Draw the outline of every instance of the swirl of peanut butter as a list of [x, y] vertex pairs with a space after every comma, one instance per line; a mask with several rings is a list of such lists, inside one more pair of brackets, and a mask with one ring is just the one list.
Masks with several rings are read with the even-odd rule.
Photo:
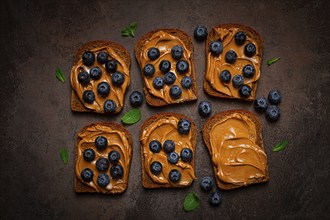
[[[102, 46], [102, 47], [90, 49], [90, 51], [94, 53], [95, 57], [100, 52], [107, 52], [111, 58], [117, 61], [117, 70], [123, 74], [125, 79], [123, 85], [119, 86], [112, 84], [111, 73], [108, 73], [105, 68], [105, 64], [101, 64], [97, 62], [96, 57], [93, 65], [89, 67], [84, 65], [82, 59], [79, 59], [72, 68], [71, 73], [71, 84], [73, 89], [79, 98], [86, 108], [93, 110], [100, 113], [104, 113], [104, 102], [109, 99], [115, 101], [117, 107], [115, 113], [118, 113], [120, 109], [124, 106], [124, 95], [126, 90], [130, 83], [130, 79], [129, 66], [127, 66], [125, 62], [111, 47], [107, 46]], [[83, 71], [89, 72], [91, 68], [97, 66], [102, 70], [102, 75], [100, 79], [96, 80], [91, 79], [87, 85], [82, 85], [78, 80], [78, 74]], [[102, 82], [107, 82], [110, 86], [110, 92], [107, 97], [103, 97], [97, 93], [97, 85]], [[91, 90], [95, 93], [95, 101], [91, 104], [84, 102], [82, 96], [84, 91]]]
[[[76, 162], [75, 171], [77, 178], [85, 184], [93, 188], [98, 192], [107, 193], [107, 192], [116, 193], [122, 192], [127, 187], [127, 183], [129, 172], [128, 173], [132, 152], [132, 150], [128, 140], [124, 132], [112, 129], [111, 127], [104, 125], [93, 125], [82, 131], [78, 135], [80, 140], [77, 145], [77, 158]], [[123, 167], [123, 177], [119, 179], [113, 179], [110, 174], [110, 168], [113, 164], [110, 163], [109, 169], [107, 171], [101, 172], [96, 169], [96, 162], [100, 157], [108, 158], [108, 153], [115, 149], [120, 155], [120, 159], [118, 163]], [[97, 176], [102, 173], [106, 173], [110, 178], [110, 183], [104, 188], [100, 187], [97, 183]], [[108, 145], [105, 149], [101, 151], [96, 148], [95, 143], [95, 139], [99, 136], [104, 136], [108, 141]], [[84, 182], [81, 177], [81, 172], [86, 168], [90, 169], [94, 172], [93, 180], [89, 182]], [[95, 152], [95, 159], [90, 162], [86, 161], [83, 157], [84, 150], [89, 148], [93, 149]]]
[[[190, 163], [181, 162], [181, 158], [178, 163], [174, 164], [170, 164], [167, 160], [167, 154], [162, 150], [158, 153], [154, 153], [149, 150], [149, 143], [154, 140], [156, 140], [162, 143], [166, 140], [173, 140], [175, 143], [175, 149], [174, 151], [180, 155], [181, 150], [184, 148], [189, 148], [193, 151], [192, 144], [192, 137], [191, 130], [187, 135], [183, 135], [178, 132], [178, 125], [179, 119], [175, 117], [168, 117], [157, 120], [144, 129], [141, 137], [141, 141], [143, 148], [144, 165], [146, 172], [149, 176], [155, 183], [162, 184], [169, 184], [175, 186], [186, 186], [191, 184], [194, 179], [196, 179], [193, 168]], [[181, 178], [179, 182], [175, 183], [170, 182], [168, 177], [169, 173], [173, 169], [178, 169], [181, 173]], [[163, 167], [162, 171], [159, 175], [155, 175], [151, 172], [150, 167], [151, 163], [157, 161], [161, 163]]]
[[[239, 92], [237, 88], [233, 87], [232, 82], [226, 83], [221, 82], [219, 76], [222, 71], [226, 70], [230, 71], [232, 79], [235, 74], [243, 75], [242, 71], [245, 65], [249, 64], [253, 66], [255, 70], [255, 74], [252, 78], [248, 78], [244, 77], [244, 84], [248, 85], [252, 88], [252, 84], [257, 81], [260, 77], [260, 66], [261, 56], [259, 52], [258, 45], [249, 34], [248, 32], [245, 32], [246, 36], [246, 43], [243, 45], [237, 45], [234, 37], [236, 33], [241, 30], [238, 28], [231, 28], [227, 29], [223, 28], [216, 28], [212, 30], [212, 34], [214, 35], [213, 39], [217, 39], [221, 41], [223, 46], [223, 52], [218, 56], [213, 56], [210, 51], [207, 53], [206, 62], [206, 73], [205, 78], [214, 90], [233, 97], [240, 98]], [[245, 56], [244, 51], [244, 45], [248, 43], [253, 43], [256, 47], [256, 53], [253, 57], [249, 57]], [[232, 64], [225, 62], [225, 54], [230, 50], [234, 50], [237, 55], [237, 60]], [[255, 90], [251, 89], [251, 97], [255, 97]]]
[[[147, 77], [143, 76], [144, 83], [149, 93], [163, 100], [167, 103], [171, 103], [182, 102], [182, 100], [187, 100], [197, 99], [196, 95], [192, 92], [191, 88], [187, 89], [181, 87], [181, 80], [184, 76], [188, 76], [192, 77], [192, 64], [190, 58], [192, 55], [192, 51], [188, 50], [187, 48], [181, 39], [175, 36], [163, 31], [159, 31], [155, 33], [145, 42], [141, 51], [139, 62], [141, 69], [147, 64], [152, 64], [155, 68], [155, 74], [151, 77]], [[158, 90], [153, 87], [153, 79], [158, 76], [161, 76], [163, 79], [164, 73], [159, 69], [159, 65], [162, 60], [167, 60], [171, 63], [171, 67], [170, 72], [173, 72], [176, 77], [175, 82], [169, 86], [165, 84], [162, 89]], [[180, 60], [186, 60], [189, 65], [189, 69], [187, 73], [181, 74], [176, 71], [176, 66], [177, 60], [173, 59], [171, 53], [171, 49], [177, 45], [183, 46], [184, 51], [183, 56]], [[182, 88], [182, 93], [181, 97], [177, 99], [173, 99], [170, 95], [170, 86], [176, 85]], [[160, 53], [160, 57], [152, 62], [148, 56], [148, 50], [153, 47], [159, 48]]]
[[210, 131], [210, 138], [212, 162], [217, 169], [217, 176], [221, 181], [235, 185], [246, 185], [249, 180], [262, 178], [266, 176], [267, 157], [262, 147], [258, 146], [256, 142], [257, 136], [255, 124], [248, 116], [238, 113], [234, 113], [216, 122]]

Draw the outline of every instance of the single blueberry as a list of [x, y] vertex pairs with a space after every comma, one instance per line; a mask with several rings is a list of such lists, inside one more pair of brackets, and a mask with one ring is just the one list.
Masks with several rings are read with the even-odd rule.
[[183, 148], [180, 153], [181, 160], [184, 162], [190, 162], [193, 156], [193, 153], [191, 149], [189, 148]]
[[192, 88], [191, 87], [193, 82], [192, 78], [188, 76], [184, 76], [181, 80], [181, 86], [186, 89]]
[[108, 154], [108, 158], [111, 163], [117, 163], [120, 159], [120, 153], [118, 151], [114, 150], [113, 150]]
[[200, 102], [198, 106], [198, 110], [199, 114], [203, 117], [206, 117], [210, 115], [212, 111], [212, 104], [210, 102], [206, 101], [201, 101], [203, 102]]
[[179, 60], [181, 61], [178, 61], [176, 65], [176, 69], [178, 72], [182, 74], [188, 72], [189, 68], [189, 66], [188, 62], [184, 60]]
[[143, 69], [143, 72], [146, 77], [150, 77], [154, 75], [155, 71], [155, 69], [153, 65], [151, 64], [146, 64]]
[[236, 33], [235, 36], [235, 41], [237, 45], [243, 45], [245, 43], [246, 39], [246, 34], [244, 32], [240, 31]]
[[254, 107], [257, 111], [262, 112], [266, 111], [267, 107], [268, 107], [267, 102], [267, 100], [265, 98], [261, 97], [262, 98], [257, 98], [254, 102]]
[[155, 140], [151, 141], [149, 144], [149, 148], [151, 152], [155, 153], [159, 153], [161, 150], [161, 143], [159, 141]]
[[215, 56], [219, 56], [223, 50], [223, 46], [221, 42], [219, 41], [214, 41], [210, 43], [209, 49], [212, 55]]
[[235, 75], [234, 75], [232, 79], [232, 83], [235, 88], [237, 88], [241, 87], [244, 83], [244, 79], [242, 75], [237, 74]]
[[220, 81], [224, 83], [229, 83], [231, 79], [231, 75], [230, 71], [226, 70], [223, 70], [220, 74]]
[[196, 27], [194, 31], [194, 36], [196, 40], [201, 41], [205, 40], [207, 36], [208, 32], [207, 28], [205, 26], [201, 25], [200, 25]]
[[94, 92], [90, 90], [86, 90], [85, 92], [84, 90], [82, 97], [84, 102], [88, 103], [89, 104], [93, 103], [95, 101], [95, 97]]
[[88, 73], [89, 72], [83, 71], [79, 73], [78, 76], [78, 82], [82, 84], [83, 85], [87, 85], [90, 81], [90, 77]]
[[185, 119], [180, 119], [178, 123], [178, 132], [181, 134], [188, 134], [190, 130], [191, 126], [191, 122], [189, 120]]
[[255, 69], [252, 65], [248, 64], [244, 66], [242, 72], [244, 77], [251, 78], [253, 77], [255, 73]]
[[112, 73], [111, 80], [112, 78], [112, 83], [117, 86], [121, 86], [124, 82], [125, 78], [123, 73], [122, 75], [122, 73], [117, 71], [117, 72]]
[[112, 178], [116, 179], [120, 179], [123, 175], [124, 171], [122, 166], [119, 164], [115, 164], [117, 165], [113, 165], [110, 169], [110, 174]]
[[210, 195], [209, 200], [210, 204], [213, 206], [219, 206], [222, 200], [222, 197], [219, 192], [214, 192]]
[[168, 154], [167, 158], [168, 162], [172, 164], [176, 164], [179, 160], [179, 156], [176, 152], [172, 152]]
[[233, 50], [229, 50], [225, 55], [225, 61], [228, 63], [232, 64], [236, 61], [237, 57], [237, 55], [235, 51]]
[[183, 56], [184, 50], [182, 46], [178, 45], [174, 46], [171, 50], [171, 54], [173, 58], [173, 59], [177, 59], [178, 60], [182, 58]]
[[170, 153], [174, 151], [175, 147], [175, 144], [173, 140], [166, 140], [165, 142], [164, 140], [163, 147], [163, 148], [166, 153]]
[[251, 87], [247, 85], [242, 85], [239, 89], [239, 93], [241, 97], [246, 98], [248, 98], [251, 94]]
[[106, 71], [112, 73], [113, 73], [117, 71], [117, 65], [118, 65], [116, 60], [108, 60], [105, 64]]
[[275, 105], [280, 103], [282, 95], [281, 94], [279, 90], [274, 89], [270, 91], [268, 95], [268, 99], [270, 103]]
[[92, 170], [88, 168], [84, 168], [86, 169], [82, 170], [81, 175], [82, 180], [85, 182], [89, 182], [93, 180], [93, 178], [94, 174]]
[[154, 61], [155, 60], [159, 58], [160, 54], [160, 52], [158, 48], [153, 47], [149, 49], [147, 53], [148, 56], [150, 60]]
[[167, 60], [162, 60], [159, 65], [159, 69], [164, 73], [168, 72], [171, 68], [171, 63]]
[[110, 179], [109, 175], [105, 174], [106, 173], [101, 173], [100, 175], [99, 173], [97, 180], [97, 184], [101, 187], [105, 187], [110, 183]]
[[103, 136], [98, 136], [95, 140], [95, 145], [98, 150], [104, 150], [108, 145], [108, 140]]
[[214, 184], [214, 183], [211, 177], [207, 176], [206, 176], [202, 178], [199, 183], [200, 183], [200, 188], [205, 191], [209, 191], [213, 188]]
[[95, 151], [91, 148], [87, 148], [89, 149], [85, 149], [83, 152], [83, 156], [84, 160], [88, 161], [89, 162], [93, 161], [95, 157]]
[[102, 71], [99, 67], [95, 66], [96, 67], [92, 67], [90, 70], [90, 76], [93, 80], [97, 80], [101, 78], [102, 74]]
[[182, 93], [182, 91], [180, 87], [176, 85], [173, 85], [170, 89], [170, 96], [175, 99], [177, 99], [181, 97]]
[[181, 178], [181, 174], [179, 170], [174, 169], [170, 171], [169, 175], [169, 179], [170, 181], [175, 183], [179, 181]]
[[97, 54], [97, 61], [102, 64], [105, 64], [107, 62], [108, 58], [108, 56], [109, 56], [107, 52], [102, 52], [104, 51], [100, 52]]
[[108, 99], [110, 100], [106, 100], [104, 103], [104, 112], [107, 113], [112, 113], [116, 111], [116, 102], [112, 100]]
[[108, 159], [104, 158], [100, 157], [102, 158], [99, 158], [96, 162], [96, 167], [98, 171], [104, 171], [108, 169], [109, 167], [109, 163]]
[[98, 93], [103, 97], [106, 97], [110, 92], [110, 85], [106, 82], [102, 82], [98, 84], [97, 89]]
[[152, 174], [157, 175], [161, 173], [162, 171], [162, 164], [160, 162], [156, 161], [152, 163], [151, 162], [150, 169]]
[[280, 113], [280, 108], [278, 106], [274, 105], [269, 105], [267, 109], [266, 110], [266, 118], [270, 121], [274, 122], [278, 120], [280, 116], [281, 112]]
[[256, 51], [256, 48], [254, 44], [253, 43], [249, 43], [245, 45], [244, 52], [246, 56], [251, 57], [254, 55], [255, 55]]
[[95, 56], [93, 52], [89, 51], [85, 51], [82, 56], [82, 60], [84, 64], [84, 65], [89, 66], [93, 65], [93, 64], [95, 60]]
[[142, 105], [144, 97], [143, 99], [143, 97], [142, 93], [138, 91], [133, 91], [130, 96], [130, 98], [129, 96], [130, 103], [133, 107], [137, 107]]
[[163, 88], [164, 86], [164, 81], [162, 77], [158, 76], [154, 78], [153, 81], [153, 85], [155, 89], [159, 90]]
[[167, 72], [164, 76], [164, 80], [165, 84], [170, 85], [171, 85], [175, 82], [176, 78], [176, 75], [172, 72]]

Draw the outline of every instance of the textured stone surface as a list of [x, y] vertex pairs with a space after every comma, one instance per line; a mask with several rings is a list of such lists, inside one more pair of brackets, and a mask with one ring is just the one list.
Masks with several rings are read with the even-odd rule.
[[[193, 1], [189, 2], [179, 1], [160, 2], [150, 1], [40, 1], [4, 1], [1, 7], [1, 99], [0, 103], [1, 115], [1, 146], [0, 211], [1, 219], [46, 219], [107, 219], [111, 218], [122, 219], [245, 219], [306, 218], [321, 219], [329, 216], [329, 175], [330, 171], [329, 154], [330, 83], [329, 64], [329, 1], [266, 1]], [[132, 83], [128, 91], [142, 90], [142, 81], [133, 50], [137, 38], [154, 29], [163, 27], [178, 28], [191, 35], [198, 24], [205, 24], [209, 29], [218, 24], [227, 22], [240, 23], [252, 27], [265, 38], [265, 51], [262, 64], [262, 75], [256, 96], [266, 96], [271, 88], [279, 88], [283, 95], [281, 119], [275, 123], [269, 123], [262, 114], [258, 115], [264, 128], [264, 141], [270, 169], [270, 182], [222, 193], [224, 197], [222, 205], [217, 208], [211, 208], [207, 202], [208, 193], [200, 192], [197, 180], [189, 189], [147, 190], [142, 188], [141, 180], [138, 130], [144, 120], [156, 113], [164, 111], [175, 111], [191, 116], [200, 128], [206, 120], [197, 116], [198, 101], [209, 100], [213, 103], [213, 115], [217, 112], [230, 109], [241, 108], [254, 111], [251, 103], [210, 98], [203, 93], [202, 84], [205, 67], [204, 44], [194, 41], [199, 100], [192, 103], [162, 108], [152, 108], [144, 104], [141, 108], [144, 117], [138, 124], [126, 127], [133, 135], [133, 157], [127, 192], [120, 196], [88, 195], [78, 195], [73, 192], [74, 169], [74, 148], [76, 132], [87, 124], [99, 121], [120, 122], [121, 114], [115, 117], [86, 113], [72, 113], [70, 109], [70, 84], [68, 78], [76, 49], [85, 42], [92, 40], [113, 40], [125, 46], [130, 52], [132, 59], [131, 71]], [[213, 175], [209, 157], [199, 132], [196, 159], [196, 174], [199, 179], [206, 175]], [[200, 208], [191, 213], [184, 213], [182, 205], [185, 194], [194, 190], [201, 199]], [[135, 38], [121, 38], [120, 30], [134, 20], [139, 23]], [[287, 149], [278, 153], [271, 152], [271, 148], [284, 138], [290, 142]], [[59, 149], [67, 146], [69, 153], [69, 164], [64, 166], [59, 157]], [[58, 66], [65, 73], [67, 81], [64, 85], [55, 79], [55, 70]], [[281, 60], [269, 68], [266, 64], [266, 60], [281, 55]], [[130, 109], [129, 102], [126, 98], [123, 113]]]

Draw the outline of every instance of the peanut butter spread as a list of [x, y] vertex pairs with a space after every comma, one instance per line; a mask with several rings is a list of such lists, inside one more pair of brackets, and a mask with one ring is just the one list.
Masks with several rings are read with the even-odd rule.
[[[113, 85], [111, 78], [111, 73], [108, 73], [105, 68], [105, 64], [101, 64], [95, 59], [94, 63], [91, 67], [85, 66], [81, 58], [72, 68], [71, 73], [71, 84], [73, 89], [79, 98], [86, 108], [93, 110], [100, 113], [104, 113], [104, 102], [109, 99], [115, 101], [117, 107], [115, 113], [120, 111], [124, 104], [124, 95], [126, 90], [130, 83], [130, 79], [129, 66], [127, 66], [123, 58], [118, 55], [111, 47], [107, 46], [102, 46], [104, 47], [94, 48], [89, 50], [94, 53], [95, 57], [100, 52], [107, 52], [111, 58], [117, 61], [117, 71], [121, 72], [124, 76], [124, 83], [120, 86]], [[83, 71], [85, 71], [89, 73], [91, 68], [97, 66], [102, 70], [102, 75], [100, 79], [96, 80], [92, 80], [86, 85], [82, 85], [78, 80], [78, 74]], [[98, 94], [97, 89], [97, 85], [102, 82], [107, 82], [110, 86], [110, 92], [108, 96], [104, 97]], [[91, 104], [84, 102], [82, 96], [84, 91], [91, 90], [95, 93], [95, 101]]]
[[[150, 64], [154, 65], [155, 69], [155, 74], [151, 77], [143, 77], [144, 83], [149, 93], [163, 100], [167, 103], [176, 103], [181, 102], [184, 100], [193, 100], [197, 98], [195, 94], [193, 93], [192, 88], [186, 89], [181, 87], [181, 80], [184, 76], [188, 76], [192, 77], [192, 71], [193, 65], [190, 59], [192, 55], [192, 51], [187, 48], [181, 39], [164, 31], [158, 31], [151, 36], [144, 44], [142, 49], [140, 55], [139, 63], [142, 69], [146, 64]], [[153, 79], [158, 76], [164, 77], [164, 73], [159, 70], [159, 65], [162, 60], [167, 60], [171, 63], [171, 67], [170, 72], [173, 72], [176, 77], [175, 83], [169, 86], [165, 84], [162, 89], [158, 90], [153, 87]], [[189, 65], [189, 69], [187, 73], [181, 74], [177, 72], [176, 67], [177, 60], [173, 59], [171, 54], [171, 50], [175, 45], [179, 45], [183, 47], [184, 51], [182, 59], [187, 61]], [[170, 87], [176, 85], [182, 88], [182, 93], [181, 97], [177, 99], [173, 99], [170, 95]], [[152, 62], [148, 56], [148, 50], [153, 47], [159, 48], [160, 53], [160, 57]]]
[[[212, 39], [221, 40], [223, 47], [223, 52], [218, 56], [213, 56], [210, 51], [207, 52], [206, 56], [206, 75], [205, 77], [207, 81], [213, 89], [226, 95], [238, 98], [241, 98], [238, 89], [233, 86], [232, 82], [226, 83], [221, 82], [219, 76], [222, 71], [227, 70], [231, 73], [231, 79], [235, 74], [243, 75], [242, 71], [245, 65], [249, 64], [253, 66], [255, 70], [255, 74], [252, 78], [248, 78], [244, 77], [244, 83], [252, 88], [250, 97], [255, 97], [255, 91], [257, 90], [253, 89], [253, 85], [260, 77], [260, 70], [261, 56], [259, 52], [258, 44], [256, 42], [248, 32], [246, 32], [246, 43], [253, 43], [256, 47], [256, 54], [252, 57], [245, 56], [244, 51], [244, 45], [237, 45], [235, 42], [235, 34], [241, 30], [238, 28], [231, 28], [227, 29], [221, 28], [216, 28], [211, 31], [213, 35]], [[225, 62], [225, 54], [230, 50], [234, 50], [237, 55], [237, 60], [232, 64]]]
[[[186, 163], [180, 160], [175, 164], [170, 164], [167, 160], [167, 154], [163, 150], [158, 153], [154, 153], [149, 150], [149, 143], [154, 140], [156, 140], [162, 143], [166, 140], [173, 140], [175, 143], [175, 152], [180, 155], [181, 150], [186, 147], [191, 149], [194, 153], [192, 146], [192, 130], [187, 134], [182, 135], [178, 131], [178, 123], [179, 119], [175, 117], [167, 117], [158, 120], [154, 122], [144, 129], [141, 137], [141, 141], [143, 148], [144, 165], [146, 172], [149, 176], [155, 183], [162, 184], [169, 184], [175, 186], [186, 186], [191, 184], [194, 179], [196, 179], [194, 172], [194, 169], [190, 163]], [[181, 173], [181, 178], [179, 182], [175, 183], [170, 182], [168, 177], [169, 173], [173, 169], [178, 169]], [[161, 163], [163, 167], [162, 171], [159, 175], [155, 175], [151, 173], [150, 166], [153, 161], [157, 161]]]
[[[112, 129], [111, 127], [104, 125], [92, 125], [85, 130], [80, 132], [77, 136], [80, 140], [77, 145], [77, 155], [75, 171], [78, 179], [87, 185], [93, 188], [98, 192], [107, 193], [107, 192], [116, 193], [122, 192], [126, 189], [129, 172], [128, 171], [132, 154], [132, 150], [127, 137], [124, 132]], [[100, 187], [97, 183], [97, 178], [99, 174], [104, 173], [110, 176], [110, 172], [109, 169], [103, 172], [96, 170], [96, 162], [100, 157], [108, 158], [108, 154], [113, 150], [115, 150], [120, 153], [120, 159], [118, 162], [123, 168], [123, 174], [122, 178], [118, 179], [114, 179], [110, 177], [110, 183], [104, 188]], [[108, 146], [102, 151], [98, 150], [95, 146], [95, 139], [101, 135], [108, 140]], [[84, 182], [81, 177], [81, 172], [86, 168], [90, 169], [94, 172], [93, 180], [89, 182]], [[83, 155], [84, 150], [88, 148], [92, 148], [95, 152], [95, 159], [90, 162], [84, 160]], [[113, 165], [111, 163], [109, 168]]]
[[210, 138], [212, 161], [217, 170], [217, 176], [221, 181], [235, 185], [245, 185], [251, 180], [265, 177], [266, 173], [267, 157], [262, 147], [257, 145], [257, 136], [255, 124], [248, 116], [238, 113], [233, 113], [215, 123], [210, 131]]

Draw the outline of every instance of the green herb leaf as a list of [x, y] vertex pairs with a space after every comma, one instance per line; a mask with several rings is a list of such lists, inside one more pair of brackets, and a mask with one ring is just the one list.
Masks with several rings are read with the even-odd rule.
[[194, 210], [198, 208], [200, 203], [200, 199], [198, 197], [194, 192], [190, 192], [185, 198], [183, 207], [184, 211], [189, 212]]
[[66, 148], [62, 148], [60, 151], [60, 157], [64, 164], [67, 164], [68, 162], [68, 152]]
[[141, 111], [138, 109], [132, 109], [126, 113], [121, 119], [123, 123], [128, 124], [134, 124], [138, 122], [141, 118]]
[[63, 83], [65, 83], [65, 78], [62, 72], [59, 68], [57, 68], [55, 74], [57, 79]]
[[122, 36], [130, 36], [129, 29], [130, 28], [124, 28], [126, 29], [122, 30], [121, 34], [122, 32]]
[[276, 145], [272, 150], [273, 152], [277, 152], [282, 150], [285, 149], [288, 144], [288, 141], [285, 140], [281, 142]]
[[130, 36], [134, 37], [135, 36], [135, 32], [137, 27], [137, 22], [132, 22], [129, 26], [129, 27], [124, 28], [121, 33], [122, 33], [122, 36], [127, 37], [125, 36]]
[[279, 59], [280, 61], [280, 57], [276, 57], [278, 58], [273, 58], [267, 61], [268, 66], [269, 66], [278, 61]]

